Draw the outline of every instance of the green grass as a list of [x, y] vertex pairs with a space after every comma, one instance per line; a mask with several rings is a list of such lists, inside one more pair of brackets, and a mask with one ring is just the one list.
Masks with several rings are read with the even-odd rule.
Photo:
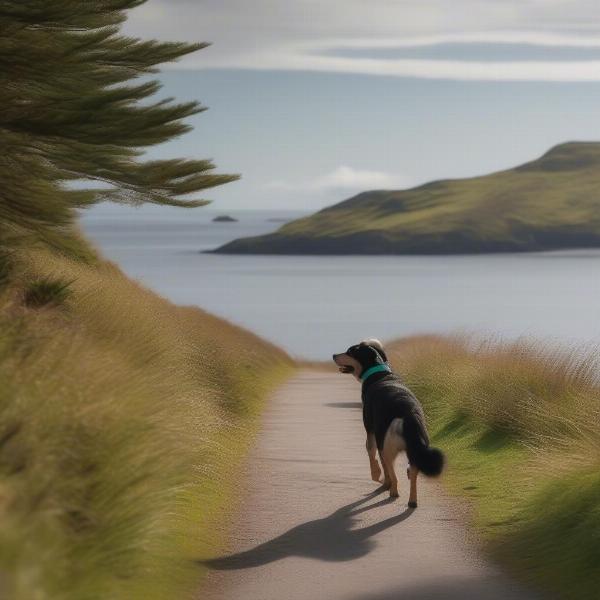
[[[249, 333], [193, 307], [177, 307], [126, 278], [117, 267], [99, 260], [90, 265], [39, 250], [14, 260], [9, 283], [0, 289], [0, 566], [1, 594], [14, 600], [157, 599], [186, 597], [203, 574], [197, 562], [223, 541], [222, 515], [234, 502], [237, 468], [253, 435], [263, 399], [294, 368], [290, 359], [280, 350]], [[55, 292], [45, 293], [44, 311], [25, 302], [26, 293], [40, 282], [73, 282], [57, 304]]]
[[[576, 471], [553, 480], [540, 488], [527, 504], [522, 513], [522, 523], [512, 536], [507, 536], [510, 546], [498, 542], [495, 549], [499, 556], [522, 571], [527, 572], [547, 590], [560, 589], [566, 598], [596, 598], [600, 584], [600, 474], [596, 467]], [[515, 555], [508, 550], [511, 545], [516, 551]]]
[[535, 342], [510, 344], [481, 343], [459, 338], [420, 337], [401, 341], [391, 345], [392, 360], [425, 405], [429, 418], [433, 442], [447, 452], [450, 462], [444, 481], [453, 493], [467, 498], [472, 508], [472, 519], [491, 553], [525, 581], [567, 599], [595, 599], [600, 583], [600, 390], [598, 386], [598, 362], [594, 352], [582, 350], [567, 351], [549, 348]]
[[392, 254], [431, 253], [438, 254], [519, 251], [600, 245], [600, 143], [569, 143], [556, 146], [539, 159], [512, 169], [474, 178], [436, 181], [411, 189], [398, 191], [384, 190], [365, 192], [307, 217], [286, 224], [273, 234], [233, 241], [218, 251], [237, 253]]
[[[450, 415], [445, 419], [436, 421], [432, 434], [432, 441], [441, 447], [452, 457], [451, 466], [453, 476], [450, 480], [451, 488], [454, 492], [465, 496], [475, 503], [481, 503], [481, 509], [474, 515], [477, 526], [485, 533], [486, 537], [493, 537], [498, 534], [499, 530], [510, 525], [516, 517], [517, 507], [515, 500], [515, 485], [521, 488], [522, 495], [527, 486], [527, 479], [517, 481], [522, 473], [514, 467], [526, 459], [526, 453], [524, 449], [510, 440], [506, 436], [477, 425], [462, 415]], [[494, 462], [491, 468], [490, 458]], [[493, 498], [493, 502], [488, 501]]]

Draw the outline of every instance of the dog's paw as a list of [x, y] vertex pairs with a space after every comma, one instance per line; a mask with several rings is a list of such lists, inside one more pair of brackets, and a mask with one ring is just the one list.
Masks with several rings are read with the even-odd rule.
[[413, 509], [417, 508], [417, 502], [415, 501], [409, 501], [408, 503], [408, 507]]
[[382, 483], [382, 487], [384, 490], [388, 490], [390, 488], [391, 484], [389, 480], [384, 479]]
[[372, 481], [379, 483], [381, 479], [382, 474], [380, 469], [372, 469], [371, 472], [371, 477]]
[[399, 493], [397, 488], [390, 488], [389, 494], [390, 498], [397, 498], [399, 497]]

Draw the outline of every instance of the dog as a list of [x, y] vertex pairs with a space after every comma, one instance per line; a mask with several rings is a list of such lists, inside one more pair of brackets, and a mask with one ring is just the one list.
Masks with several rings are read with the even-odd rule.
[[341, 373], [351, 373], [362, 385], [362, 403], [363, 421], [367, 436], [366, 443], [372, 480], [380, 482], [382, 473], [377, 458], [377, 452], [383, 468], [384, 479], [383, 484], [392, 498], [399, 497], [398, 482], [394, 467], [395, 459], [401, 451], [406, 452], [409, 462], [407, 473], [410, 483], [408, 507], [417, 508], [417, 478], [419, 473], [432, 477], [439, 476], [445, 467], [445, 457], [441, 450], [430, 447], [423, 409], [415, 396], [392, 371], [382, 344], [379, 340], [369, 339], [352, 346], [343, 353], [333, 355], [333, 360]]

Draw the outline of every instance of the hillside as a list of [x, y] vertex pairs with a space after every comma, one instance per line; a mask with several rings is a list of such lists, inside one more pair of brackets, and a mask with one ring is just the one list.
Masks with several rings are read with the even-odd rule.
[[293, 254], [445, 254], [532, 251], [600, 246], [600, 142], [572, 142], [556, 146], [538, 159], [512, 169], [474, 178], [436, 181], [411, 189], [396, 191], [384, 190], [365, 192], [307, 217], [288, 223], [272, 234], [235, 240], [214, 251], [220, 253]]
[[234, 471], [253, 437], [254, 426], [264, 397], [293, 367], [286, 353], [255, 336], [197, 308], [176, 306], [125, 277], [116, 266], [98, 259], [88, 263], [38, 249], [18, 256], [0, 279], [0, 474], [1, 506], [0, 597], [19, 600], [59, 598], [69, 600], [110, 598], [116, 600], [186, 598], [201, 573], [193, 560], [198, 554], [223, 542], [223, 512], [229, 510], [236, 493]]

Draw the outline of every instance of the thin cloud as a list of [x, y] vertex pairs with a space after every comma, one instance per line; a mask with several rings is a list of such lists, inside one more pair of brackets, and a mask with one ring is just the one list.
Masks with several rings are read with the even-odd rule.
[[322, 193], [363, 191], [377, 189], [396, 189], [408, 187], [412, 182], [405, 176], [378, 171], [356, 169], [342, 165], [332, 171], [310, 181], [300, 182], [294, 182], [279, 180], [272, 181], [266, 184], [267, 189], [286, 192], [309, 192]]
[[265, 56], [257, 61], [241, 61], [223, 63], [220, 68], [232, 68], [264, 70], [307, 71], [398, 77], [405, 77], [470, 81], [522, 81], [573, 82], [600, 81], [600, 61], [534, 61], [490, 62], [402, 59], [391, 60], [381, 59], [335, 57], [280, 55], [272, 60]]
[[376, 48], [403, 48], [432, 46], [453, 43], [463, 43], [518, 44], [527, 44], [537, 46], [596, 48], [600, 46], [600, 36], [590, 36], [570, 35], [552, 32], [526, 31], [488, 31], [482, 32], [447, 33], [398, 39], [394, 38], [380, 39], [365, 38], [339, 39], [333, 38], [320, 40], [317, 44], [313, 43], [307, 46], [319, 47], [323, 50], [335, 48], [351, 48], [355, 49]]

